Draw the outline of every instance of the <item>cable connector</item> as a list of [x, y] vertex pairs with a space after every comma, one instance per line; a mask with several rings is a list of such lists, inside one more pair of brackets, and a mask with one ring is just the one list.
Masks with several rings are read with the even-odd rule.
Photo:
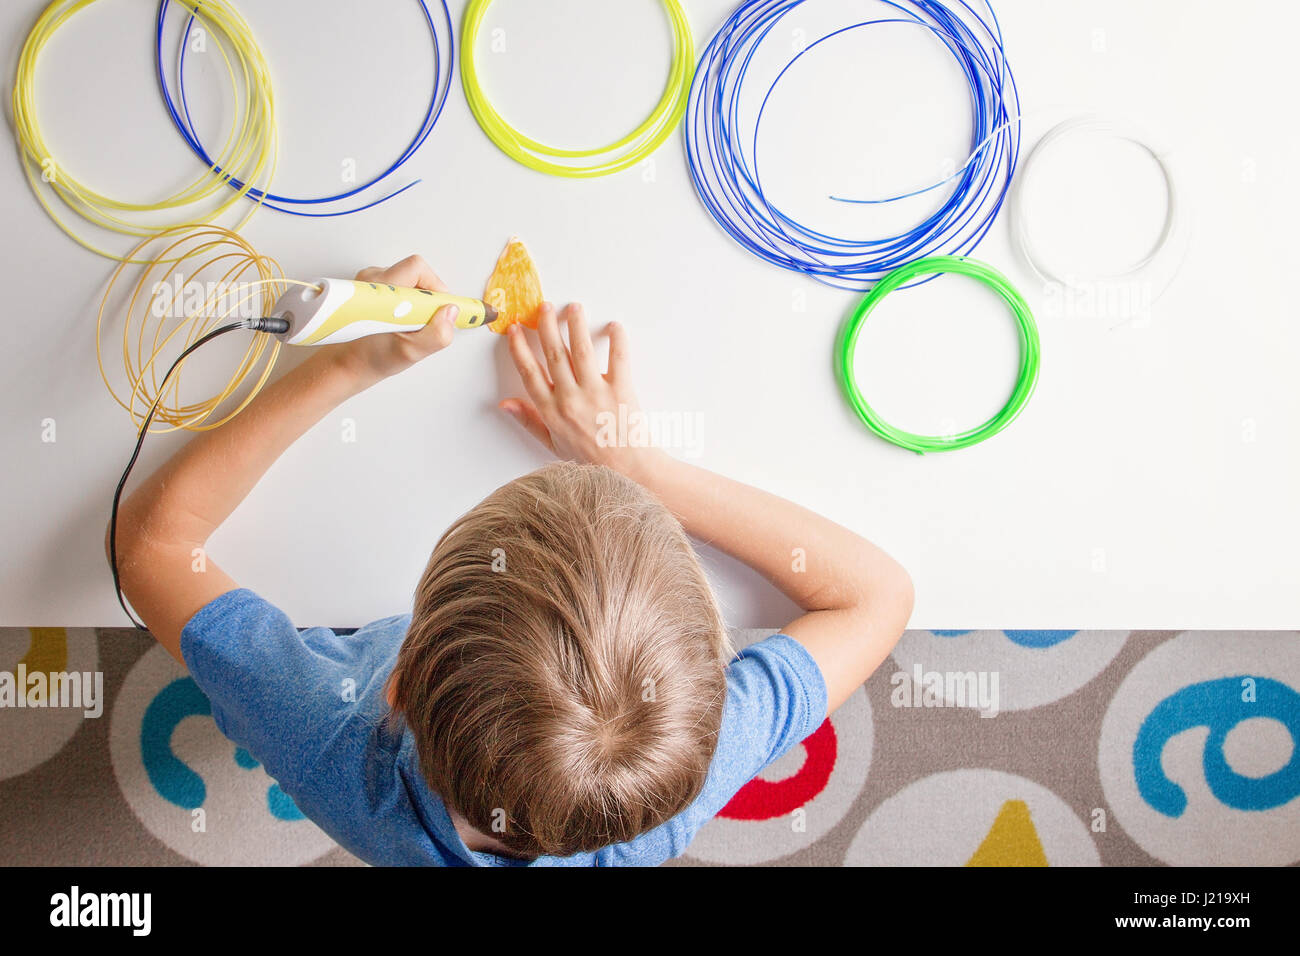
[[276, 334], [282, 334], [289, 331], [291, 324], [288, 319], [273, 317], [257, 317], [243, 320], [242, 327], [248, 330]]

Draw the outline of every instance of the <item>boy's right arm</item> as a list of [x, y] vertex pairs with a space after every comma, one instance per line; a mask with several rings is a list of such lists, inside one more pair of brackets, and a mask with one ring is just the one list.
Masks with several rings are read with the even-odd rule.
[[844, 702], [883, 661], [902, 634], [912, 611], [913, 589], [907, 572], [881, 549], [849, 530], [786, 500], [675, 459], [655, 448], [603, 447], [596, 439], [598, 414], [637, 407], [628, 375], [626, 335], [621, 326], [611, 323], [609, 368], [601, 373], [580, 306], [565, 308], [570, 345], [565, 345], [554, 310], [549, 305], [543, 308], [538, 328], [546, 368], [535, 357], [519, 327], [510, 329], [510, 350], [532, 403], [510, 398], [501, 405], [544, 444], [563, 457], [607, 465], [626, 474], [656, 494], [692, 534], [760, 572], [806, 612], [782, 631], [802, 644], [817, 663], [825, 680], [831, 712]]

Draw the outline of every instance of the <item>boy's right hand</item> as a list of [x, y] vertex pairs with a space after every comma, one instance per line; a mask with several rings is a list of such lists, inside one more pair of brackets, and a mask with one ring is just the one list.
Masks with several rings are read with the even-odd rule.
[[[580, 462], [605, 465], [636, 478], [663, 453], [648, 445], [631, 445], [620, 426], [640, 410], [630, 384], [627, 334], [622, 325], [611, 321], [606, 330], [610, 340], [608, 369], [602, 374], [581, 305], [569, 304], [558, 318], [550, 302], [541, 308], [538, 331], [546, 368], [537, 360], [520, 325], [512, 325], [507, 332], [510, 352], [531, 402], [516, 398], [506, 399], [498, 405], [558, 456]], [[558, 327], [561, 319], [567, 323], [569, 344], [565, 344]]]
[[[337, 360], [346, 368], [351, 370], [362, 388], [401, 372], [451, 344], [455, 330], [454, 322], [457, 310], [454, 306], [442, 306], [424, 327], [417, 330], [364, 336], [351, 341], [317, 347], [317, 353]], [[356, 276], [357, 281], [420, 289], [435, 292], [448, 292], [447, 287], [424, 259], [417, 255], [411, 255], [386, 269], [371, 267], [360, 271]]]

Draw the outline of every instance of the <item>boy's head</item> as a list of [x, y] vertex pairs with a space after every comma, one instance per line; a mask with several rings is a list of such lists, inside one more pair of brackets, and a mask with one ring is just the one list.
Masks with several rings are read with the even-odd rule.
[[400, 650], [391, 685], [392, 700], [415, 736], [422, 769], [432, 789], [474, 826], [522, 856], [565, 855], [627, 841], [687, 808], [703, 785], [720, 725], [730, 647], [713, 594], [682, 527], [663, 506], [640, 486], [607, 468], [559, 462], [501, 487], [451, 527], [437, 545], [418, 587], [409, 631]]

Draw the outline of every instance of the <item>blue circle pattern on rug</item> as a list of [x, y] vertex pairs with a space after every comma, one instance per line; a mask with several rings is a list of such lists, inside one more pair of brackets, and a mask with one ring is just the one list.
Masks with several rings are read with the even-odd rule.
[[[1133, 745], [1133, 763], [1138, 789], [1144, 800], [1156, 811], [1174, 819], [1182, 815], [1188, 803], [1184, 790], [1165, 775], [1160, 761], [1168, 739], [1190, 728], [1206, 726], [1210, 732], [1203, 749], [1204, 778], [1215, 797], [1227, 806], [1246, 811], [1268, 810], [1282, 805], [1300, 795], [1300, 694], [1284, 683], [1268, 678], [1243, 675], [1190, 684], [1161, 701], [1143, 721]], [[1228, 733], [1242, 721], [1253, 718], [1273, 719], [1286, 727], [1293, 743], [1290, 761], [1274, 772], [1257, 778], [1240, 774], [1230, 767], [1223, 750]]]
[[[1078, 630], [1007, 630], [1003, 631], [1008, 639], [1019, 646], [1030, 648], [1048, 648], [1064, 642], [1076, 634]], [[933, 635], [941, 637], [958, 637], [971, 633], [971, 630], [932, 630]]]
[[[206, 797], [206, 787], [201, 776], [176, 756], [171, 747], [171, 740], [174, 730], [185, 718], [193, 716], [211, 716], [211, 703], [191, 678], [185, 677], [174, 681], [163, 688], [149, 704], [141, 724], [140, 741], [142, 760], [151, 783], [160, 796], [177, 806], [190, 811], [201, 807]], [[267, 792], [268, 811], [277, 819], [291, 821], [305, 819], [289, 796], [274, 782]], [[243, 769], [253, 769], [259, 766], [258, 762], [245, 748], [239, 747], [234, 752], [234, 762]]]

